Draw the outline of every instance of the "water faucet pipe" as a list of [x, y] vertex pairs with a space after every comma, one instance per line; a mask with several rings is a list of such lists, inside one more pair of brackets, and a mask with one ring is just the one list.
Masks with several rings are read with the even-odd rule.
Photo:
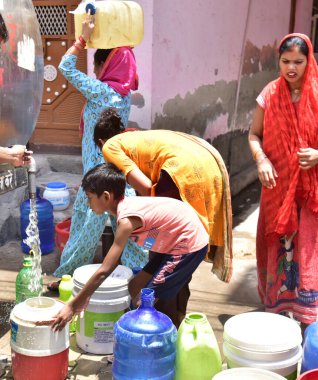
[[28, 180], [29, 194], [29, 198], [32, 199], [36, 199], [36, 183], [35, 179], [36, 175], [36, 165], [35, 160], [31, 155], [30, 160], [30, 162], [28, 166]]

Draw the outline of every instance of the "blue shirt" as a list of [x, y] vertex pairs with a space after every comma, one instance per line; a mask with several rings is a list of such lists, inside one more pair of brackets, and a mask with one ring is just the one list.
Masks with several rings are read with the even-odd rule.
[[[97, 79], [95, 79], [80, 71], [76, 68], [77, 56], [73, 55], [64, 55], [59, 65], [59, 69], [64, 77], [77, 89], [82, 93], [87, 100], [84, 110], [83, 116], [84, 124], [84, 132], [82, 140], [82, 152], [83, 172], [84, 174], [98, 164], [105, 162], [100, 150], [95, 144], [93, 137], [95, 125], [102, 111], [108, 107], [113, 107], [117, 109], [122, 119], [123, 124], [127, 127], [131, 103], [131, 98], [130, 94], [123, 97], [106, 83], [104, 83]], [[74, 205], [74, 209], [87, 210], [86, 204], [87, 199], [81, 187]]]

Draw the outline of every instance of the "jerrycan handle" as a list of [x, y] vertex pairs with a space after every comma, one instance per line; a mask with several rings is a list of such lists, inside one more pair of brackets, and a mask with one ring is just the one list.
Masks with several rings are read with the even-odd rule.
[[205, 339], [205, 329], [203, 328], [202, 327], [206, 321], [206, 317], [203, 313], [195, 312], [194, 313], [190, 313], [186, 315], [185, 322], [191, 325], [192, 325], [194, 339], [198, 341], [202, 340], [203, 342]]
[[205, 335], [203, 329], [202, 331], [202, 326], [199, 325], [201, 325], [200, 323], [198, 324], [193, 325], [193, 333], [194, 339], [198, 342], [204, 342], [205, 340]]
[[96, 6], [92, 3], [88, 3], [85, 8], [85, 12], [88, 13], [90, 10], [90, 15], [95, 15], [96, 13]]

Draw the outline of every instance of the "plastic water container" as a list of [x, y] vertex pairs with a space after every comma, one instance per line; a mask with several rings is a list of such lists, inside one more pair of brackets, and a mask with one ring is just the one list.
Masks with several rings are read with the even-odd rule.
[[253, 368], [236, 368], [232, 369], [224, 370], [213, 377], [213, 380], [286, 380], [285, 378], [273, 372], [261, 369]]
[[[18, 380], [63, 380], [67, 377], [68, 369], [69, 333], [69, 328], [68, 323], [62, 331], [58, 332], [54, 332], [51, 328], [51, 323], [53, 316], [59, 312], [63, 306], [63, 304], [51, 298], [43, 297], [31, 298], [15, 306], [12, 311], [10, 316], [11, 332], [11, 338], [10, 342], [12, 355], [12, 365], [13, 379]], [[35, 323], [40, 321], [41, 325]]]
[[58, 288], [59, 294], [59, 300], [65, 303], [69, 302], [72, 298], [73, 297], [72, 293], [73, 289], [73, 284], [72, 277], [69, 275], [63, 275], [61, 279], [61, 281]]
[[[65, 303], [67, 303], [72, 300], [73, 296], [73, 281], [71, 275], [63, 275], [61, 279], [61, 281], [58, 288], [59, 294], [59, 300]], [[76, 332], [76, 320], [77, 316], [73, 316], [72, 320], [70, 323], [70, 332]]]
[[42, 292], [42, 276], [39, 282], [36, 290], [31, 290], [30, 287], [32, 276], [33, 275], [32, 270], [32, 257], [24, 257], [23, 267], [16, 277], [16, 302], [17, 304], [26, 300], [27, 299], [39, 296]]
[[175, 327], [169, 317], [154, 308], [154, 290], [146, 288], [141, 291], [141, 304], [137, 310], [131, 311], [122, 316], [115, 325], [114, 330], [115, 341], [114, 348], [114, 360], [112, 368], [113, 380], [132, 380], [136, 379], [141, 380], [174, 380], [174, 366], [176, 351], [176, 338], [177, 332]]
[[228, 368], [247, 367], [259, 368], [271, 371], [289, 379], [293, 380], [297, 378], [297, 367], [302, 355], [302, 349], [301, 344], [302, 340], [301, 329], [297, 322], [286, 317], [277, 314], [262, 312], [250, 312], [237, 315], [229, 319], [224, 325], [223, 344], [223, 351], [227, 364]]
[[314, 369], [306, 372], [300, 375], [297, 379], [298, 380], [317, 380], [318, 378], [318, 369]]
[[[102, 354], [109, 354], [113, 353], [114, 336], [113, 330], [115, 324], [128, 308], [130, 303], [130, 298], [128, 290], [128, 282], [133, 275], [131, 270], [125, 266], [119, 265], [114, 271], [99, 287], [90, 298], [89, 303], [84, 312], [78, 317], [76, 325], [76, 341], [78, 346], [89, 353]], [[89, 264], [76, 269], [73, 274], [73, 295], [76, 296], [95, 272], [100, 266], [100, 264]]]
[[[53, 207], [51, 203], [47, 200], [40, 197], [39, 189], [37, 189], [36, 198], [36, 205], [38, 224], [40, 243], [40, 248], [43, 255], [47, 254], [53, 251], [55, 246], [54, 235], [54, 228]], [[29, 219], [30, 209], [30, 200], [26, 199], [20, 206], [20, 225], [21, 237], [22, 239], [21, 243], [22, 249], [24, 253], [29, 253], [30, 249], [23, 241], [23, 240], [27, 238], [26, 231], [30, 221]]]
[[46, 199], [52, 203], [54, 212], [55, 211], [59, 211], [67, 209], [70, 203], [70, 194], [68, 189], [65, 183], [63, 182], [51, 182], [47, 184], [46, 189], [45, 189], [43, 194], [43, 198]]
[[71, 218], [69, 218], [59, 223], [55, 226], [55, 242], [60, 254], [62, 254], [64, 248], [69, 238], [71, 225]]
[[[314, 322], [307, 327], [305, 331], [304, 337], [303, 354], [301, 370], [302, 373], [314, 369], [318, 369], [318, 322]], [[318, 375], [317, 378], [318, 380]]]
[[141, 7], [137, 2], [131, 1], [115, 1], [108, 0], [91, 3], [93, 6], [90, 7], [87, 2], [83, 2], [73, 11], [75, 18], [75, 35], [77, 39], [82, 33], [82, 23], [85, 19], [87, 5], [91, 9], [96, 7], [95, 22], [95, 27], [90, 39], [87, 43], [88, 48], [110, 49], [115, 47], [128, 46], [133, 47], [141, 43], [144, 33], [144, 26], [143, 11]]
[[205, 315], [201, 313], [196, 312], [187, 314], [185, 318], [182, 322], [178, 330], [176, 364], [176, 371], [175, 380], [191, 380], [196, 379], [205, 380], [209, 380], [222, 369], [222, 361], [220, 351], [213, 331]]

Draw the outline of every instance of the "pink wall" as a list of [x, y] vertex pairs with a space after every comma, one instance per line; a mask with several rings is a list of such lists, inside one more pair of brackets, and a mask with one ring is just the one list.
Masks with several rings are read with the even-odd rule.
[[[144, 9], [145, 35], [143, 43], [135, 48], [135, 52], [140, 80], [139, 90], [133, 96], [130, 120], [143, 128], [165, 128], [182, 130], [212, 139], [233, 130], [246, 130], [249, 126], [256, 95], [266, 83], [277, 75], [275, 51], [279, 40], [288, 32], [290, 15], [290, 1], [283, 0], [145, 0], [136, 0]], [[297, 0], [295, 30], [310, 34], [312, 0]], [[255, 59], [259, 59], [259, 67], [255, 68]], [[270, 68], [266, 68], [269, 60], [273, 61]], [[266, 63], [264, 67], [264, 56]]]
[[248, 0], [241, 0], [239, 9], [233, 8], [233, 0], [227, 0], [221, 1], [217, 0], [201, 1], [186, 0], [180, 1], [161, 0], [155, 4], [154, 33], [153, 70], [155, 74], [153, 80], [153, 114], [162, 112], [162, 107], [167, 99], [175, 97], [177, 94], [182, 97], [202, 85], [212, 83], [221, 79], [236, 79], [238, 75], [239, 63], [242, 45], [242, 39], [245, 25], [246, 11]]

